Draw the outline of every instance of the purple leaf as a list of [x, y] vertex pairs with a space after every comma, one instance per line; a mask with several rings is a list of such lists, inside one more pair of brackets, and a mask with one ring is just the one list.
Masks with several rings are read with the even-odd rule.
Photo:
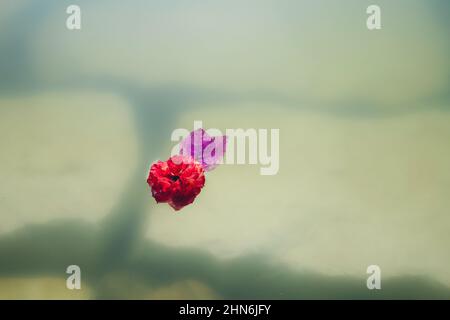
[[192, 157], [201, 164], [204, 170], [207, 171], [213, 170], [223, 158], [226, 149], [227, 137], [223, 136], [212, 137], [207, 134], [206, 131], [201, 128], [190, 133], [180, 144], [180, 154], [187, 156], [188, 155]]

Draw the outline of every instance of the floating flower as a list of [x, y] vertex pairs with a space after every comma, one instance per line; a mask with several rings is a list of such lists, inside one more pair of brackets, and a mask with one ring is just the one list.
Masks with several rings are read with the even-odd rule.
[[180, 144], [180, 153], [186, 156], [190, 156], [200, 163], [205, 171], [211, 171], [220, 163], [223, 158], [225, 152], [227, 139], [226, 136], [222, 136], [212, 137], [207, 134], [206, 131], [201, 128], [190, 133]]
[[180, 144], [180, 155], [176, 155], [165, 161], [158, 161], [151, 166], [147, 181], [151, 189], [152, 195], [155, 199], [157, 203], [167, 203], [177, 211], [186, 206], [192, 203], [201, 191], [205, 183], [205, 171], [209, 171], [215, 168], [222, 160], [224, 155], [226, 144], [226, 136], [211, 137], [201, 128], [190, 133]]
[[195, 159], [189, 156], [176, 155], [164, 162], [160, 161], [154, 163], [151, 167], [147, 181], [152, 190], [152, 194], [157, 203], [167, 203], [177, 211], [193, 202], [205, 184], [204, 170], [199, 162], [195, 161]]

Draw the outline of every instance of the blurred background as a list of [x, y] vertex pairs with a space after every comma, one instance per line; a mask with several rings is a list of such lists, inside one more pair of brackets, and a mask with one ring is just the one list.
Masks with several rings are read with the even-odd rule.
[[[0, 271], [0, 299], [176, 299], [431, 298], [450, 299], [450, 73], [449, 2], [444, 0], [346, 1], [257, 0], [233, 1], [104, 1], [8, 0], [0, 2]], [[195, 203], [176, 213], [166, 204], [155, 205], [145, 180], [151, 162], [167, 159], [173, 146], [169, 136], [175, 128], [193, 129], [193, 120], [202, 120], [205, 128], [280, 128], [280, 170], [276, 176], [260, 176], [258, 165], [223, 165], [208, 174], [205, 187]], [[366, 267], [379, 264], [382, 272], [382, 290], [366, 289]], [[73, 264], [81, 267], [82, 290], [66, 289], [66, 267]], [[368, 31], [366, 8], [375, 3], [381, 7], [382, 30]], [[66, 8], [73, 3], [81, 6], [81, 30], [66, 29]]]

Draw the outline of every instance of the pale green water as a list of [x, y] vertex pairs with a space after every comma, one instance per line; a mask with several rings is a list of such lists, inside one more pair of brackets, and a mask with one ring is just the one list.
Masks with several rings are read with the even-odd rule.
[[[67, 1], [2, 1], [0, 9], [0, 177], [0, 298], [450, 298], [449, 235], [450, 148], [448, 5], [446, 1], [381, 1], [383, 30], [370, 32], [365, 27], [367, 1], [223, 1], [219, 3], [180, 1], [78, 1], [82, 11], [82, 31], [68, 31], [65, 27]], [[207, 184], [195, 203], [176, 214], [166, 205], [155, 205], [144, 180], [151, 161], [167, 158], [173, 145], [169, 136], [176, 127], [191, 129], [194, 120], [202, 120], [206, 128], [280, 128], [280, 170], [277, 176], [259, 176], [259, 165], [223, 166], [207, 175]], [[82, 268], [83, 290], [76, 292], [65, 289], [66, 266], [76, 264]], [[366, 290], [366, 268], [373, 263], [382, 268], [382, 291]]]

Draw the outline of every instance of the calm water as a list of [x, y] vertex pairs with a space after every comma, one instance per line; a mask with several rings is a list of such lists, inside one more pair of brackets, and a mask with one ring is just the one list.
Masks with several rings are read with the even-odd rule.
[[[1, 1], [0, 7], [0, 298], [91, 298], [186, 299], [209, 298], [450, 298], [449, 209], [450, 176], [449, 9], [448, 1], [377, 1], [382, 10], [382, 30], [367, 31], [365, 10], [372, 1], [214, 1], [77, 1], [82, 11], [82, 30], [70, 31], [65, 26], [69, 1]], [[158, 159], [167, 160], [174, 143], [169, 139], [174, 128], [193, 129], [194, 120], [202, 120], [205, 128], [280, 128], [280, 169], [276, 176], [260, 176], [259, 165], [224, 165], [207, 174], [207, 184], [194, 204], [177, 213], [165, 204], [156, 205], [145, 182], [149, 164]], [[366, 289], [366, 268], [374, 263], [382, 269], [382, 290], [375, 292]], [[82, 290], [66, 290], [66, 267], [75, 263], [82, 269]]]

